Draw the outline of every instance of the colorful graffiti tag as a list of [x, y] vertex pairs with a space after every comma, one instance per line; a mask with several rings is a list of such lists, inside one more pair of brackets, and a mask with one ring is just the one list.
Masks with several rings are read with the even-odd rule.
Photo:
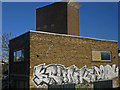
[[64, 65], [58, 64], [53, 64], [45, 65], [45, 63], [43, 64], [41, 64], [34, 67], [34, 69], [32, 81], [37, 87], [42, 87], [42, 85], [55, 84], [64, 84], [73, 83], [78, 84], [86, 82], [90, 83], [95, 81], [98, 80], [106, 79], [110, 79], [114, 78], [118, 76], [118, 66], [117, 68], [115, 64], [111, 65], [113, 66], [107, 65], [106, 66], [100, 65], [99, 67], [95, 66], [93, 66], [89, 68], [86, 67], [86, 65], [84, 66], [80, 69], [78, 68], [74, 65], [68, 67], [64, 67]]

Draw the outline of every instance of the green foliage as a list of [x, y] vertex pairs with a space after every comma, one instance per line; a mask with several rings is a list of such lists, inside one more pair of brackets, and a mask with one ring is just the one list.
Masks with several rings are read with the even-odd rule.
[[77, 85], [77, 90], [88, 90], [88, 87], [85, 85], [79, 86], [81, 85]]

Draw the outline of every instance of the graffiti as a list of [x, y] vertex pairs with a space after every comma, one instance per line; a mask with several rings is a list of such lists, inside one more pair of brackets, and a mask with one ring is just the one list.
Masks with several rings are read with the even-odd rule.
[[49, 50], [54, 46], [52, 45], [50, 46], [49, 46], [48, 50], [46, 52], [46, 56], [48, 56], [48, 54]]
[[73, 83], [78, 84], [87, 82], [89, 83], [99, 80], [107, 79], [111, 79], [117, 77], [118, 75], [118, 66], [117, 68], [115, 64], [111, 65], [113, 66], [107, 65], [106, 66], [100, 65], [99, 67], [95, 66], [93, 66], [89, 68], [86, 67], [86, 65], [84, 66], [80, 69], [79, 69], [74, 65], [67, 67], [67, 68], [60, 64], [53, 64], [45, 65], [45, 63], [43, 64], [41, 64], [34, 67], [33, 77], [32, 82], [38, 87], [42, 87], [42, 85], [46, 85], [46, 86], [50, 84], [64, 84]]

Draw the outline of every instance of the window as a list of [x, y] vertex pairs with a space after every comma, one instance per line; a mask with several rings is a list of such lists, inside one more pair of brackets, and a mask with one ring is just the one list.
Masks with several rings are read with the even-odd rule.
[[92, 51], [92, 61], [111, 61], [111, 52], [109, 51]]
[[102, 52], [98, 51], [92, 51], [92, 61], [101, 61], [101, 54], [100, 53]]
[[120, 51], [119, 49], [118, 53], [119, 59], [120, 57]]
[[105, 61], [110, 60], [111, 60], [111, 52], [109, 51], [101, 51], [101, 60], [107, 60]]
[[14, 52], [14, 62], [24, 61], [24, 49], [17, 51]]
[[101, 80], [103, 81], [99, 81], [93, 82], [93, 87], [96, 89], [100, 89], [101, 90], [107, 88], [105, 89], [109, 88], [112, 88], [112, 84], [113, 86], [112, 82], [114, 81], [110, 80]]

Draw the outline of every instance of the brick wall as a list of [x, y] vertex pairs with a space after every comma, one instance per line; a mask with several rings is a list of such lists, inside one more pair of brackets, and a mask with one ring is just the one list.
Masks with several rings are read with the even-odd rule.
[[[30, 39], [29, 33], [26, 33], [18, 37], [11, 40], [10, 39], [9, 50], [10, 48], [9, 55], [9, 77], [10, 83], [9, 81], [10, 87], [11, 88], [15, 88], [16, 83], [15, 82], [15, 81], [20, 80], [26, 81], [28, 83], [26, 84], [28, 87], [29, 75], [29, 67], [30, 55], [29, 57], [30, 53], [30, 49], [29, 45], [30, 47], [30, 42], [29, 37]], [[24, 49], [25, 53], [24, 51], [24, 61], [20, 62], [14, 62], [14, 52], [19, 50], [23, 49]]]
[[67, 9], [67, 26], [68, 34], [71, 35], [75, 35], [79, 36], [79, 9], [76, 8], [68, 4]]
[[66, 2], [62, 3], [60, 2], [59, 2], [45, 6], [41, 8], [36, 9], [36, 30], [38, 31], [51, 32], [56, 33], [67, 34], [67, 4]]
[[[39, 31], [49, 32], [56, 33], [64, 34], [75, 35], [79, 36], [79, 8], [78, 6], [82, 5], [78, 3], [71, 2], [71, 4], [69, 4], [66, 2], [56, 2], [58, 3], [54, 3], [40, 8], [36, 9], [36, 30]], [[75, 5], [70, 5], [73, 4]]]
[[[10, 46], [9, 44], [10, 49], [9, 58], [9, 63], [10, 75], [9, 73], [10, 79], [10, 85], [14, 87], [15, 82], [12, 80], [25, 80], [30, 82], [27, 82], [27, 85], [31, 85], [28, 87], [32, 88], [36, 88], [36, 86], [31, 81], [33, 77], [33, 74], [34, 66], [45, 63], [46, 65], [51, 64], [61, 64], [65, 66], [66, 67], [70, 67], [68, 66], [74, 65], [80, 69], [81, 68], [85, 65], [87, 65], [87, 67], [105, 65], [111, 65], [116, 64], [118, 67], [118, 49], [117, 42], [115, 41], [111, 41], [94, 39], [81, 37], [68, 35], [55, 34], [49, 33], [45, 33], [37, 31], [31, 31], [29, 32], [24, 34], [14, 39], [10, 40]], [[110, 62], [103, 62], [97, 61], [99, 62], [93, 61], [92, 60], [92, 50], [105, 51], [111, 51], [112, 55], [112, 61]], [[14, 56], [14, 51], [18, 50], [20, 49], [24, 49], [25, 51], [25, 57], [24, 62], [13, 62]], [[119, 78], [115, 78], [114, 80], [113, 78], [113, 87], [117, 87], [119, 83]]]
[[[117, 42], [114, 41], [100, 40], [88, 38], [79, 37], [75, 37], [63, 35], [48, 34], [44, 33], [31, 32], [30, 35], [30, 79], [33, 78], [33, 74], [34, 66], [41, 64], [46, 63], [46, 65], [51, 64], [61, 64], [65, 66], [66, 67], [73, 65], [78, 66], [76, 67], [81, 68], [85, 65], [87, 65], [87, 67], [90, 67], [94, 65], [98, 66], [101, 65], [105, 65], [110, 64], [108, 65], [116, 64], [118, 67], [118, 49]], [[103, 51], [111, 51], [112, 53], [112, 61], [110, 62], [93, 62], [92, 59], [92, 49]], [[33, 83], [30, 80], [30, 87], [35, 87]], [[117, 86], [118, 84], [118, 78], [114, 79], [117, 80]]]

